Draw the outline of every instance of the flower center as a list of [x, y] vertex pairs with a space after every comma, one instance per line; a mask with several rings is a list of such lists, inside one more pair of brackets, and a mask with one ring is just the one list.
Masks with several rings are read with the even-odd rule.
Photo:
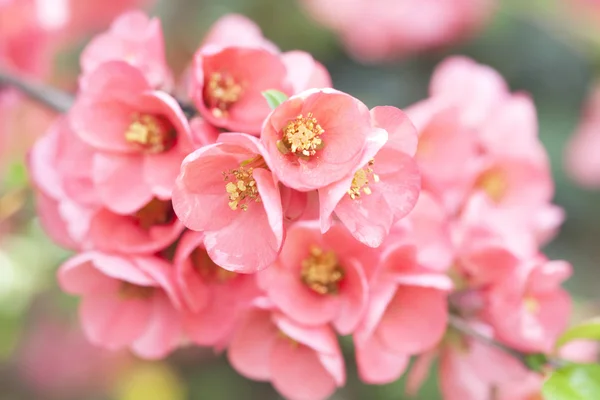
[[127, 142], [134, 144], [141, 148], [145, 153], [153, 154], [165, 152], [171, 149], [175, 146], [177, 137], [177, 132], [167, 119], [163, 117], [146, 114], [139, 114], [137, 113], [132, 116], [132, 121], [125, 133], [125, 138]]
[[480, 189], [487, 193], [487, 194], [492, 200], [496, 202], [500, 202], [504, 197], [506, 193], [508, 188], [508, 184], [506, 178], [504, 174], [500, 169], [492, 168], [482, 174], [477, 180], [475, 186]]
[[226, 116], [229, 108], [240, 99], [243, 91], [242, 86], [236, 82], [232, 76], [226, 73], [221, 73], [217, 72], [210, 75], [210, 77], [205, 87], [205, 100], [213, 115], [218, 118]]
[[135, 213], [133, 217], [143, 229], [147, 230], [154, 226], [165, 225], [169, 225], [174, 221], [176, 217], [170, 200], [165, 201], [154, 198], [151, 201]]
[[360, 198], [362, 194], [370, 195], [372, 191], [369, 185], [381, 181], [378, 175], [374, 173], [373, 167], [374, 163], [373, 159], [368, 162], [366, 166], [356, 172], [353, 178], [350, 189], [347, 192], [350, 197], [354, 200]]
[[540, 308], [540, 304], [538, 300], [531, 296], [529, 296], [524, 299], [524, 306], [527, 312], [531, 314], [536, 314], [539, 312]]
[[119, 296], [123, 299], [129, 300], [134, 299], [148, 299], [153, 295], [155, 288], [147, 286], [141, 286], [125, 281], [121, 281], [119, 289]]
[[325, 146], [321, 136], [325, 131], [318, 123], [317, 119], [313, 117], [312, 113], [308, 113], [306, 118], [300, 115], [286, 125], [282, 132], [282, 139], [277, 142], [277, 147], [280, 152], [284, 154], [292, 153], [304, 159], [316, 154], [317, 150], [320, 150]]
[[309, 257], [302, 261], [301, 279], [304, 284], [317, 293], [322, 294], [337, 294], [339, 290], [339, 285], [344, 276], [344, 271], [338, 263], [337, 257], [333, 251], [324, 252], [321, 248], [313, 245], [310, 249], [310, 253]]
[[266, 164], [261, 155], [257, 157], [243, 161], [238, 168], [223, 172], [224, 179], [227, 183], [225, 188], [229, 198], [229, 207], [233, 210], [240, 209], [244, 211], [248, 211], [248, 204], [251, 202], [259, 202], [261, 201], [256, 182], [253, 177], [253, 172], [255, 168], [265, 168]]
[[228, 271], [219, 266], [212, 261], [205, 249], [198, 247], [191, 253], [190, 258], [193, 266], [198, 273], [207, 281], [214, 281], [219, 283], [223, 283], [238, 276], [235, 272]]

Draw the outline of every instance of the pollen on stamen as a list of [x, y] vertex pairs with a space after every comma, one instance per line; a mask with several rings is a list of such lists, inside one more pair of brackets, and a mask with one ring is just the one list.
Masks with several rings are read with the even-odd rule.
[[229, 182], [224, 186], [229, 197], [229, 207], [233, 210], [240, 209], [244, 211], [248, 211], [248, 206], [250, 202], [260, 202], [260, 198], [256, 182], [253, 177], [253, 172], [254, 168], [250, 167], [250, 168], [241, 167], [224, 172], [223, 171], [224, 179]]
[[132, 115], [132, 121], [125, 133], [125, 140], [128, 142], [138, 146], [144, 153], [155, 154], [165, 152], [171, 149], [175, 146], [177, 139], [177, 135], [176, 131], [169, 121], [163, 117], [147, 114], [142, 114], [136, 113]]
[[333, 251], [323, 251], [319, 246], [312, 246], [310, 249], [309, 257], [302, 261], [301, 278], [302, 282], [312, 290], [321, 295], [330, 294], [337, 294], [339, 290], [339, 286], [344, 277], [344, 270], [339, 264], [336, 256]]
[[225, 117], [228, 113], [228, 109], [239, 100], [243, 93], [243, 88], [232, 76], [226, 73], [217, 72], [212, 74], [211, 74], [205, 87], [205, 91], [204, 95], [206, 103], [211, 112], [215, 117], [220, 118]]
[[360, 198], [363, 193], [367, 195], [372, 194], [372, 190], [370, 184], [374, 183], [378, 183], [380, 179], [378, 175], [374, 173], [373, 167], [374, 161], [372, 158], [365, 167], [357, 171], [354, 176], [350, 188], [347, 192], [350, 197], [354, 200]]
[[154, 197], [151, 201], [132, 215], [133, 219], [139, 224], [141, 228], [147, 230], [155, 226], [168, 225], [170, 224], [175, 220], [176, 216], [170, 200], [160, 200]]
[[325, 132], [312, 113], [308, 113], [306, 117], [300, 115], [291, 121], [283, 128], [282, 135], [282, 139], [276, 144], [279, 151], [284, 154], [292, 153], [302, 158], [307, 158], [315, 155], [317, 151], [323, 149], [325, 144], [321, 136]]

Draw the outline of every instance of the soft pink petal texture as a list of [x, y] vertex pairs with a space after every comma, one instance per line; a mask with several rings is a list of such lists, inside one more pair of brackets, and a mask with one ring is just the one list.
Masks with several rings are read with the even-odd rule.
[[[449, 349], [441, 353], [440, 362], [440, 389], [443, 394], [445, 400], [478, 400], [487, 398], [489, 396], [490, 388], [488, 383], [475, 378], [475, 372], [468, 362], [463, 360], [459, 349]], [[494, 365], [489, 364], [487, 368]]]
[[222, 173], [239, 167], [239, 160], [232, 154], [227, 154], [225, 145], [215, 144], [197, 150], [186, 157], [183, 161], [180, 174], [176, 182], [172, 197], [173, 205], [175, 212], [181, 221], [190, 229], [199, 231], [203, 230], [218, 229], [231, 223], [237, 215], [228, 205], [228, 198]]
[[255, 22], [240, 14], [227, 14], [216, 21], [204, 38], [202, 46], [211, 45], [223, 47], [233, 46], [244, 47], [263, 47], [276, 53], [277, 49], [274, 44], [263, 37], [260, 27]]
[[570, 277], [572, 273], [572, 267], [567, 261], [550, 261], [545, 263], [532, 271], [528, 284], [528, 290], [532, 293], [537, 293], [541, 294], [553, 291], [561, 285], [561, 283]]
[[98, 250], [111, 252], [128, 253], [153, 253], [166, 248], [178, 238], [184, 228], [181, 222], [176, 220], [166, 225], [159, 225], [151, 227], [147, 230], [142, 228], [135, 220], [128, 216], [124, 216], [112, 213], [108, 210], [102, 209], [97, 212], [91, 220], [90, 229], [88, 234], [91, 241], [96, 246]]
[[140, 357], [148, 359], [162, 359], [179, 345], [181, 328], [180, 325], [180, 317], [177, 311], [172, 305], [168, 297], [161, 293], [152, 297], [152, 316], [146, 329], [142, 336], [135, 340], [132, 346], [133, 352]]
[[71, 121], [73, 128], [83, 141], [96, 148], [103, 150], [130, 153], [135, 151], [134, 147], [125, 140], [125, 133], [131, 122], [131, 118], [142, 93], [151, 88], [140, 71], [124, 62], [116, 61], [110, 61], [101, 65], [89, 75], [89, 83], [78, 97], [70, 114]]
[[262, 202], [249, 205], [248, 210], [227, 210], [231, 213], [235, 213], [235, 219], [228, 225], [217, 231], [205, 231], [205, 246], [211, 258], [219, 265], [224, 268], [235, 272], [250, 273], [264, 269], [274, 262], [281, 249], [283, 238], [283, 225], [281, 203], [277, 186], [269, 172], [263, 169], [254, 170], [254, 175]]
[[177, 309], [181, 309], [181, 300], [176, 286], [172, 264], [166, 260], [158, 257], [148, 256], [132, 256], [131, 259], [137, 268], [153, 279], [156, 284], [162, 288], [167, 295], [169, 300]]
[[[204, 118], [212, 124], [232, 131], [259, 134], [264, 118], [271, 112], [268, 104], [262, 96], [263, 91], [273, 89], [290, 94], [291, 88], [285, 80], [286, 76], [286, 68], [278, 55], [262, 48], [234, 47], [212, 47], [199, 50], [196, 54], [194, 64], [194, 74], [192, 96], [196, 106]], [[206, 81], [214, 73], [228, 73], [242, 88], [242, 92], [238, 100], [228, 107], [226, 115], [218, 117], [214, 115], [205, 100], [204, 92]]]
[[206, 307], [209, 301], [209, 289], [207, 283], [202, 279], [200, 274], [195, 270], [191, 260], [189, 258], [193, 251], [199, 247], [203, 249], [204, 234], [200, 232], [187, 231], [182, 236], [176, 250], [173, 261], [175, 266], [175, 279], [183, 300], [189, 309], [193, 312], [197, 312]]
[[372, 283], [368, 309], [354, 335], [354, 339], [357, 346], [360, 346], [370, 340], [386, 310], [396, 293], [397, 285], [384, 279], [382, 280], [376, 280]]
[[507, 86], [500, 74], [490, 67], [479, 64], [467, 57], [450, 57], [437, 66], [430, 83], [430, 92], [432, 96], [439, 96], [463, 107], [463, 121], [472, 126], [482, 122], [490, 112], [508, 92]]
[[236, 331], [233, 337], [228, 350], [228, 360], [236, 371], [245, 376], [251, 379], [258, 380], [267, 380], [272, 379], [271, 358], [277, 338], [277, 329], [271, 320], [269, 311], [255, 310], [251, 310], [245, 317]]
[[39, 217], [42, 226], [45, 232], [54, 242], [62, 247], [75, 250], [79, 248], [80, 244], [71, 236], [67, 224], [59, 210], [59, 202], [40, 191], [36, 195], [36, 212]]
[[200, 148], [200, 147], [216, 143], [217, 139], [219, 135], [219, 130], [200, 117], [194, 117], [189, 121], [191, 132], [192, 138], [192, 142], [195, 148]]
[[[376, 334], [388, 349], [401, 354], [417, 354], [429, 350], [441, 340], [446, 329], [448, 315], [445, 292], [434, 289], [422, 288], [407, 286], [400, 286], [397, 293], [389, 304], [383, 316], [377, 329]], [[426, 314], [429, 318], [422, 318]]]
[[358, 368], [358, 372], [361, 380], [369, 384], [386, 384], [397, 380], [404, 372], [408, 366], [410, 360], [410, 356], [405, 354], [395, 354], [381, 344], [378, 338], [374, 336], [367, 341], [361, 344], [356, 344], [356, 360]]
[[60, 138], [68, 128], [68, 120], [62, 118], [57, 120], [39, 140], [33, 146], [29, 154], [28, 161], [29, 173], [37, 188], [44, 192], [48, 196], [56, 201], [63, 194], [61, 189], [62, 187], [61, 178], [55, 166], [56, 160], [59, 153]]
[[418, 140], [416, 128], [405, 113], [396, 107], [386, 106], [380, 106], [372, 109], [370, 113], [376, 127], [384, 129], [388, 132], [388, 140], [387, 145], [405, 153], [410, 156], [414, 156], [416, 152]]
[[276, 264], [264, 272], [270, 275], [269, 285], [266, 288], [268, 294], [273, 303], [285, 313], [291, 316], [299, 322], [303, 324], [314, 326], [323, 324], [332, 321], [339, 315], [342, 299], [340, 296], [325, 295], [318, 294], [302, 283], [299, 274], [299, 269], [293, 270], [286, 270], [281, 266]]
[[[307, 191], [325, 186], [348, 176], [356, 167], [366, 140], [376, 128], [372, 127], [369, 111], [363, 103], [347, 94], [330, 89], [309, 90], [290, 98], [273, 111], [264, 123], [261, 140], [271, 157], [269, 167], [284, 184], [296, 190]], [[300, 114], [305, 116], [311, 112], [325, 132], [320, 136], [326, 146], [314, 156], [305, 161], [292, 154], [283, 155], [277, 148], [277, 143], [281, 138], [281, 133], [286, 124]]]
[[[301, 324], [285, 315], [275, 311], [272, 316], [273, 321], [281, 332], [285, 333], [290, 338], [310, 348], [318, 353], [339, 356], [341, 355], [336, 335], [332, 329], [327, 325], [313, 326], [308, 326]], [[340, 382], [343, 381], [343, 376], [338, 376]]]
[[92, 261], [94, 257], [94, 253], [79, 253], [71, 258], [61, 265], [57, 275], [58, 282], [62, 290], [70, 294], [79, 295], [83, 295], [87, 294], [94, 295], [99, 294], [101, 295], [114, 293], [118, 287], [119, 283], [114, 279], [106, 275], [94, 267]]
[[358, 260], [354, 259], [347, 259], [344, 263], [344, 279], [341, 283], [340, 288], [340, 295], [341, 299], [340, 304], [339, 313], [333, 322], [335, 329], [342, 335], [347, 335], [352, 333], [360, 322], [368, 305], [368, 297], [369, 285], [362, 266]]
[[150, 19], [143, 13], [139, 11], [132, 11], [123, 14], [114, 21], [108, 31], [95, 37], [85, 48], [81, 57], [81, 66], [84, 74], [88, 74], [105, 62], [115, 60], [122, 60], [141, 70], [150, 84], [157, 88], [170, 83], [172, 79], [171, 74], [166, 64], [162, 31], [160, 20], [156, 18]]
[[143, 334], [152, 318], [152, 303], [144, 299], [132, 299], [128, 300], [120, 299], [116, 293], [102, 296], [93, 296], [85, 297], [81, 303], [80, 308], [81, 323], [87, 336], [92, 343], [111, 349], [117, 349], [128, 345]]
[[99, 196], [103, 204], [110, 210], [118, 214], [126, 215], [131, 214], [138, 210], [152, 200], [153, 195], [150, 189], [144, 180], [143, 165], [137, 155], [124, 155], [113, 153], [96, 153], [94, 156], [93, 173], [94, 182]]
[[292, 85], [294, 93], [298, 93], [311, 88], [319, 88], [332, 87], [331, 77], [325, 68], [320, 64], [308, 53], [301, 51], [290, 51], [282, 54], [281, 58], [287, 69], [287, 78]]
[[307, 347], [302, 345], [296, 345], [284, 339], [278, 339], [273, 346], [270, 362], [272, 373], [271, 381], [273, 385], [282, 395], [292, 400], [314, 400], [325, 399], [331, 395], [336, 389], [336, 384], [333, 378], [327, 371], [320, 362], [316, 352]]

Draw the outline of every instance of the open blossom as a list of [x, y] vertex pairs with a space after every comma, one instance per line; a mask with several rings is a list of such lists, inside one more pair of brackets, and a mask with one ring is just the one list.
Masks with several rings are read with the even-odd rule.
[[126, 215], [115, 213], [103, 206], [93, 183], [92, 176], [94, 151], [73, 132], [67, 118], [60, 118], [55, 122], [46, 135], [37, 142], [30, 153], [29, 161], [31, 178], [40, 192], [37, 205], [42, 224], [54, 239], [70, 248], [81, 249], [94, 249], [111, 252], [136, 253], [150, 254], [164, 249], [177, 239], [183, 229], [183, 224], [176, 218], [170, 200], [162, 201], [154, 198], [131, 213]]
[[164, 92], [153, 91], [150, 85], [139, 70], [124, 62], [112, 61], [101, 65], [89, 76], [88, 83], [79, 94], [69, 117], [74, 130], [84, 142], [94, 148], [93, 171], [94, 184], [104, 205], [115, 213], [130, 214], [156, 197], [161, 200], [169, 200], [178, 173], [181, 161], [192, 150], [189, 125], [177, 102]]
[[496, 284], [487, 295], [489, 305], [486, 311], [488, 319], [495, 330], [498, 339], [519, 350], [529, 352], [547, 352], [551, 351], [555, 341], [568, 325], [571, 307], [570, 296], [559, 286], [571, 273], [571, 266], [563, 261], [549, 261], [541, 257], [527, 262], [514, 271], [512, 275], [503, 282]]
[[307, 327], [297, 323], [277, 310], [265, 305], [248, 311], [237, 328], [228, 349], [228, 358], [233, 367], [241, 374], [253, 380], [270, 381], [282, 395], [291, 400], [315, 400], [326, 399], [339, 387], [343, 386], [345, 382], [344, 360], [332, 328], [325, 326]]
[[175, 272], [175, 280], [184, 305], [183, 322], [184, 331], [191, 340], [200, 345], [222, 345], [228, 341], [239, 318], [241, 313], [252, 304], [252, 300], [259, 294], [254, 275], [248, 274], [239, 274], [224, 269], [215, 264], [210, 258], [204, 246], [204, 233], [189, 231], [184, 234], [179, 242], [174, 258]]
[[346, 177], [353, 173], [361, 158], [368, 137], [385, 134], [384, 130], [373, 126], [368, 108], [356, 98], [333, 89], [308, 90], [285, 101], [272, 112], [264, 123], [261, 140], [270, 156], [269, 167], [279, 178], [283, 184], [297, 190], [307, 191], [323, 187]]
[[145, 358], [162, 358], [179, 345], [181, 329], [179, 313], [180, 303], [174, 283], [170, 265], [165, 261], [157, 257], [147, 256], [121, 256], [92, 252], [78, 254], [61, 266], [58, 277], [62, 289], [68, 293], [81, 296], [80, 317], [84, 331], [92, 343], [112, 350], [128, 347], [136, 354]]
[[258, 279], [261, 286], [271, 301], [283, 312], [302, 324], [313, 326], [331, 323], [340, 334], [350, 334], [355, 330], [366, 308], [368, 299], [368, 277], [372, 275], [374, 266], [377, 262], [377, 255], [367, 247], [356, 243], [344, 228], [338, 225], [333, 227], [325, 234], [321, 234], [318, 224], [314, 221], [295, 223], [287, 232], [286, 240], [278, 260], [269, 268], [261, 273]]
[[396, 58], [412, 53], [438, 48], [460, 40], [478, 30], [488, 18], [493, 10], [496, 1], [492, 0], [317, 0], [300, 0], [317, 20], [337, 33], [350, 54], [359, 60], [373, 62]]
[[359, 374], [362, 380], [369, 383], [385, 383], [397, 380], [405, 370], [412, 355], [416, 355], [433, 349], [441, 340], [446, 330], [448, 316], [447, 303], [447, 294], [452, 288], [452, 282], [447, 276], [437, 271], [418, 265], [417, 260], [418, 249], [410, 244], [402, 244], [391, 248], [386, 252], [379, 269], [370, 285], [370, 297], [368, 309], [354, 336]]
[[165, 58], [164, 42], [160, 20], [156, 18], [149, 19], [143, 12], [131, 11], [120, 15], [112, 24], [108, 31], [94, 37], [84, 50], [81, 57], [81, 64], [84, 80], [90, 74], [101, 64], [105, 62], [119, 60], [127, 62], [142, 71], [150, 85], [155, 88], [171, 87], [172, 77]]
[[322, 65], [314, 60], [310, 54], [299, 51], [280, 53], [276, 47], [262, 36], [259, 28], [252, 22], [239, 15], [228, 15], [217, 22], [194, 57], [191, 91], [192, 98], [201, 115], [215, 125], [229, 130], [259, 135], [265, 116], [271, 112], [261, 93], [267, 90], [277, 90], [288, 95], [313, 87], [331, 87], [331, 79]]
[[387, 134], [378, 134], [368, 138], [363, 154], [356, 167], [347, 177], [326, 187], [319, 189], [319, 195], [321, 210], [320, 216], [322, 229], [327, 231], [332, 219], [332, 212], [347, 227], [356, 239], [372, 247], [378, 247], [389, 233], [392, 226], [411, 211], [416, 203], [420, 192], [420, 177], [416, 163], [413, 158], [417, 145], [417, 136], [413, 125], [399, 109], [392, 107], [376, 107], [371, 112], [374, 125], [385, 130]]
[[269, 157], [257, 139], [249, 135], [234, 133], [221, 135], [218, 143], [200, 148], [185, 158], [173, 194], [173, 204], [176, 214], [189, 229], [205, 232], [204, 244], [212, 260], [221, 267], [237, 272], [256, 272], [269, 266], [276, 258], [281, 248], [284, 235], [282, 209], [277, 178], [267, 167]]

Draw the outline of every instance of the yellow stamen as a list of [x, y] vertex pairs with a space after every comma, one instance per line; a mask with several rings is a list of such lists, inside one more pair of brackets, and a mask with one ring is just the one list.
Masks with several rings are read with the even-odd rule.
[[492, 168], [480, 175], [475, 184], [476, 187], [486, 192], [491, 199], [496, 202], [500, 202], [506, 194], [508, 187], [508, 183], [505, 174], [502, 170], [496, 168]]
[[538, 300], [533, 297], [526, 297], [524, 300], [524, 306], [527, 311], [532, 314], [536, 314], [538, 313], [540, 309], [540, 305]]
[[310, 253], [309, 257], [302, 261], [301, 279], [304, 284], [317, 293], [322, 294], [337, 294], [339, 290], [339, 285], [344, 276], [344, 271], [338, 263], [337, 257], [333, 251], [324, 252], [321, 248], [313, 245], [310, 249]]
[[140, 286], [126, 281], [122, 281], [119, 288], [119, 296], [123, 299], [129, 300], [136, 299], [147, 299], [151, 297], [154, 293], [155, 288], [147, 286]]
[[321, 137], [325, 130], [318, 124], [317, 119], [313, 117], [313, 113], [308, 113], [306, 118], [300, 115], [286, 125], [282, 132], [282, 139], [277, 142], [277, 147], [282, 154], [292, 153], [300, 157], [305, 158], [315, 155], [317, 151], [324, 147], [324, 143]]
[[229, 197], [229, 207], [233, 210], [240, 209], [244, 211], [248, 211], [248, 204], [253, 201], [257, 203], [261, 201], [256, 182], [253, 177], [254, 168], [265, 168], [266, 164], [264, 160], [261, 156], [241, 162], [239, 168], [223, 172], [224, 180], [229, 182], [225, 185], [225, 189]]
[[373, 192], [369, 185], [374, 183], [378, 183], [380, 179], [378, 175], [374, 173], [373, 167], [374, 161], [372, 158], [365, 167], [357, 171], [354, 176], [352, 181], [351, 186], [347, 193], [353, 200], [360, 198], [362, 193], [369, 195]]
[[173, 148], [176, 144], [177, 134], [175, 129], [167, 119], [163, 117], [146, 114], [136, 114], [132, 115], [132, 121], [125, 133], [125, 138], [127, 142], [134, 144], [140, 147], [144, 152], [152, 154], [165, 152]]
[[204, 248], [196, 248], [190, 256], [192, 264], [198, 273], [206, 280], [219, 283], [223, 283], [236, 277], [236, 273], [226, 270], [214, 263]]
[[143, 229], [147, 230], [154, 226], [163, 225], [168, 225], [172, 223], [176, 217], [170, 200], [165, 201], [153, 198], [149, 203], [135, 213], [133, 217]]
[[229, 108], [238, 101], [243, 93], [242, 86], [236, 82], [232, 76], [226, 73], [221, 73], [217, 72], [210, 75], [205, 88], [205, 101], [214, 116], [220, 118], [226, 116]]

